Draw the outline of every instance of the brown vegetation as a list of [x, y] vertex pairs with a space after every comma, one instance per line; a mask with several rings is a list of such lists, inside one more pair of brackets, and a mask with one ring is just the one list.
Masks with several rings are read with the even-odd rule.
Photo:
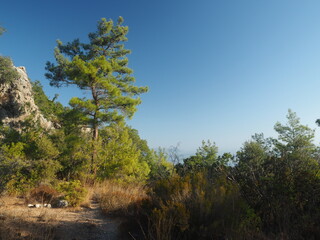
[[121, 239], [126, 239], [125, 233], [120, 237], [119, 227], [123, 220], [118, 217], [106, 217], [107, 210], [101, 211], [100, 205], [97, 201], [99, 196], [105, 196], [103, 193], [117, 189], [118, 187], [118, 192], [120, 188], [115, 185], [110, 185], [110, 188], [102, 184], [98, 186], [89, 188], [79, 207], [59, 208], [28, 208], [26, 203], [44, 203], [53, 199], [59, 195], [57, 191], [53, 188], [45, 185], [37, 187], [26, 194], [26, 197], [4, 196], [0, 198], [0, 240], [14, 240], [26, 239], [30, 240], [73, 239], [85, 240], [86, 239], [108, 239], [112, 240]]
[[53, 211], [50, 209], [41, 208], [35, 209], [36, 208], [31, 209], [26, 207], [25, 200], [21, 198], [10, 197], [6, 197], [1, 199], [0, 215], [0, 239], [28, 239], [32, 240], [41, 239], [46, 240], [53, 239], [53, 233], [54, 225], [53, 223], [57, 222], [59, 214], [59, 210]]
[[134, 216], [138, 210], [138, 209], [142, 202], [149, 198], [143, 185], [135, 184], [123, 184], [112, 181], [106, 181], [102, 183], [98, 183], [95, 187], [94, 195], [93, 195], [96, 200], [100, 202], [100, 206], [105, 213], [109, 215], [124, 216]]

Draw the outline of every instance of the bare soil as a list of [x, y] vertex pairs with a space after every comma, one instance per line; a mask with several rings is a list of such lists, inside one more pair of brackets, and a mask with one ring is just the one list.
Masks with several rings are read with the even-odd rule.
[[85, 208], [72, 209], [70, 208], [28, 208], [23, 199], [14, 199], [13, 198], [4, 200], [0, 204], [0, 239], [36, 239], [87, 240], [113, 240], [126, 239], [123, 233], [120, 232], [120, 226], [123, 220], [120, 218], [113, 218], [105, 216], [100, 209], [99, 203], [91, 201], [89, 207]]

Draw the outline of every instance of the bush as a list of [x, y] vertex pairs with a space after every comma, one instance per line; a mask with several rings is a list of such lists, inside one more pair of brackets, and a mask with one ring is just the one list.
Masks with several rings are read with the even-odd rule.
[[[13, 65], [12, 60], [8, 57], [6, 57], [0, 56], [0, 84], [6, 83], [10, 83], [16, 79], [18, 79], [20, 75], [19, 74], [15, 69]], [[1, 33], [1, 29], [0, 27], [0, 31]]]
[[50, 203], [57, 197], [59, 193], [53, 188], [47, 185], [40, 185], [40, 186], [30, 191], [30, 195], [28, 199], [28, 202], [34, 201], [42, 203]]
[[228, 178], [228, 168], [221, 169], [215, 172], [206, 170], [181, 177], [182, 176], [173, 176], [167, 179], [163, 179], [155, 183], [150, 194], [151, 200], [149, 204], [143, 205], [143, 211], [140, 212], [139, 220], [144, 232], [149, 239], [165, 240], [176, 239], [239, 239], [239, 235], [242, 239], [247, 239], [253, 236], [257, 236], [260, 226], [260, 220], [248, 206], [242, 198], [239, 192], [238, 186]]
[[58, 191], [64, 195], [64, 198], [67, 202], [68, 200], [69, 205], [73, 207], [79, 206], [84, 199], [87, 192], [87, 190], [82, 186], [80, 181], [76, 180], [75, 181], [63, 182], [61, 182], [58, 186]]

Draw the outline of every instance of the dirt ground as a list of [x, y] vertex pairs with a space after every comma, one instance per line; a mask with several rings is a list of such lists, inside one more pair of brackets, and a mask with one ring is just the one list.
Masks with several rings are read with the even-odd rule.
[[104, 215], [101, 210], [97, 202], [91, 201], [89, 207], [85, 208], [72, 209], [70, 208], [28, 208], [23, 199], [3, 199], [0, 203], [0, 239], [36, 239], [87, 240], [113, 240], [128, 239], [119, 229], [123, 219], [117, 218], [111, 218]]

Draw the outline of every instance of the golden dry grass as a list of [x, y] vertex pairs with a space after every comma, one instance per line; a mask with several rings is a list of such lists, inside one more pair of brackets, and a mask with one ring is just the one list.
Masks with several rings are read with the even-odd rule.
[[148, 199], [144, 185], [134, 184], [123, 184], [111, 181], [105, 181], [105, 182], [94, 185], [94, 191], [93, 198], [99, 202], [102, 209], [106, 214], [126, 216], [133, 215], [139, 205], [143, 200]]
[[[134, 203], [146, 197], [144, 189], [140, 186], [126, 186], [110, 182], [104, 182], [87, 188], [87, 194], [80, 207], [72, 208], [27, 208], [28, 203], [34, 204], [40, 200], [30, 197], [29, 195], [24, 198], [19, 198], [12, 196], [0, 197], [0, 240], [5, 239], [11, 240], [14, 239], [35, 240], [68, 239], [72, 239], [72, 236], [77, 236], [77, 239], [86, 239], [95, 236], [95, 239], [119, 239], [111, 237], [121, 233], [117, 230], [121, 223], [120, 218], [106, 218], [99, 207], [100, 205], [104, 213], [113, 214], [119, 214], [126, 217], [130, 212]], [[93, 232], [90, 230], [95, 229]]]
[[80, 205], [80, 207], [85, 208], [90, 208], [91, 202], [93, 198], [95, 189], [89, 186], [85, 187], [86, 189], [86, 194], [83, 199]]
[[52, 212], [48, 209], [43, 208], [35, 209], [26, 208], [25, 205], [24, 199], [21, 199], [13, 197], [1, 197], [0, 216], [0, 239], [9, 239], [7, 240], [16, 239], [28, 239], [32, 240], [41, 239], [48, 240], [53, 239], [53, 224], [48, 224], [56, 221], [58, 216], [58, 212]]

